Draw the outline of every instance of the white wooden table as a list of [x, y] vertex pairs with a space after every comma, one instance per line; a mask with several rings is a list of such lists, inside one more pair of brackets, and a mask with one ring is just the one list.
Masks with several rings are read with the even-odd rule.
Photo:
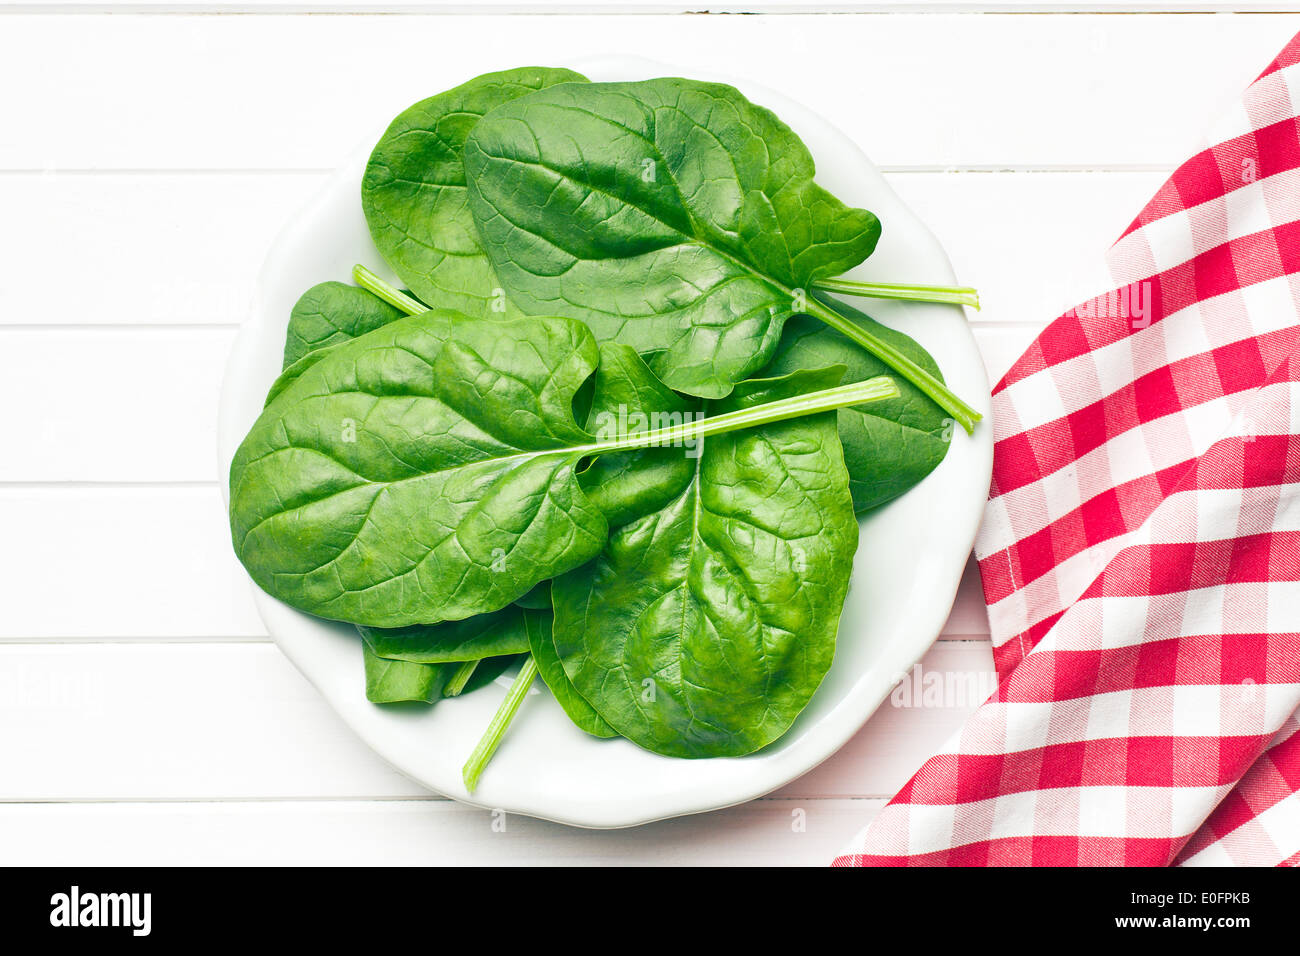
[[[614, 50], [754, 77], [818, 108], [859, 142], [945, 243], [961, 279], [980, 287], [985, 310], [971, 316], [993, 380], [1001, 375], [1045, 321], [1102, 286], [1101, 256], [1171, 168], [1189, 154], [1218, 107], [1234, 98], [1300, 27], [1300, 2], [1042, 2], [830, 3], [831, 16], [794, 2], [585, 4], [567, 16], [502, 15], [541, 4], [392, 4], [381, 1], [0, 3], [0, 710], [0, 864], [646, 862], [825, 863], [987, 694], [991, 659], [978, 580], [970, 570], [946, 630], [921, 665], [957, 690], [920, 706], [885, 706], [840, 754], [772, 796], [739, 808], [620, 832], [586, 832], [511, 816], [503, 833], [488, 814], [431, 796], [371, 755], [269, 642], [228, 542], [215, 462], [214, 417], [223, 364], [263, 255], [279, 226], [376, 122], [416, 99], [487, 70]], [[679, 15], [675, 9], [773, 10], [751, 17]]]

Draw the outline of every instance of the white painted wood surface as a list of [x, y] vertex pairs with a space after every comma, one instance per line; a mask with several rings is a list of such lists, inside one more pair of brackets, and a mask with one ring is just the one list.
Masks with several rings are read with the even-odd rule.
[[[461, 16], [469, 4], [371, 2], [0, 2], [0, 301], [0, 529], [0, 863], [824, 863], [893, 793], [987, 693], [990, 656], [979, 584], [972, 569], [942, 637], [920, 666], [953, 685], [946, 698], [888, 702], [839, 755], [769, 798], [729, 810], [617, 833], [591, 833], [513, 817], [506, 821], [429, 796], [364, 749], [269, 642], [229, 548], [217, 481], [213, 422], [223, 363], [262, 257], [275, 232], [335, 163], [408, 101], [494, 67], [615, 50], [752, 76], [815, 105], [863, 145], [946, 244], [961, 278], [980, 287], [985, 309], [971, 318], [992, 377], [1002, 374], [1047, 320], [1102, 285], [1101, 255], [1171, 168], [1191, 151], [1214, 108], [1232, 99], [1300, 27], [1299, 3], [1180, 2], [602, 3], [613, 15]], [[533, 2], [474, 3], [490, 15], [537, 8]], [[674, 15], [684, 9], [767, 11], [752, 17]], [[393, 101], [391, 73], [411, 94]]]

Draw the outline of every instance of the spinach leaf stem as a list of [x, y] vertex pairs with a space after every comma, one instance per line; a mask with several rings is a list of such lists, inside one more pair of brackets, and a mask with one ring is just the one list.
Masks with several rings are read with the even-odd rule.
[[838, 278], [816, 280], [812, 285], [818, 290], [862, 297], [948, 304], [968, 306], [978, 311], [980, 307], [978, 291], [971, 287], [955, 287], [906, 284], [874, 283]]
[[897, 397], [900, 393], [894, 381], [885, 375], [871, 379], [798, 395], [775, 401], [652, 430], [636, 433], [562, 450], [568, 453], [593, 456], [617, 452], [656, 447], [672, 447], [687, 441], [886, 399]]
[[463, 768], [463, 779], [467, 789], [472, 793], [488, 763], [496, 751], [528, 692], [538, 672], [536, 662], [532, 655], [528, 655], [524, 661], [519, 672], [481, 739]]
[[364, 266], [357, 264], [353, 268], [353, 277], [359, 286], [371, 292], [383, 300], [408, 314], [413, 315], [429, 311], [428, 307], [385, 281]]
[[448, 681], [443, 690], [444, 697], [451, 697], [458, 696], [463, 690], [479, 664], [479, 660], [471, 660], [461, 663]]
[[894, 346], [872, 334], [818, 299], [808, 298], [806, 305], [806, 312], [839, 332], [885, 362], [934, 401], [970, 434], [982, 416], [937, 379], [914, 362]]

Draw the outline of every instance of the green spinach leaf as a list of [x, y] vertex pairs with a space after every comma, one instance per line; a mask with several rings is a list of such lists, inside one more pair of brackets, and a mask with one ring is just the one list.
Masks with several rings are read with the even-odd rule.
[[[555, 648], [574, 687], [614, 730], [653, 752], [680, 757], [739, 755], [758, 750], [782, 734], [810, 699], [830, 665], [858, 532], [833, 415], [824, 414], [706, 438], [671, 495], [665, 483], [644, 496], [642, 513], [613, 530], [605, 549], [589, 563], [557, 578], [552, 585]], [[836, 380], [844, 368], [798, 372], [785, 379], [743, 383], [709, 411], [743, 409]], [[638, 394], [655, 403], [634, 411], [658, 411], [673, 400], [646, 375], [636, 389], [596, 387], [597, 412], [609, 413], [608, 396]], [[624, 517], [636, 511], [634, 501], [619, 504]], [[630, 358], [621, 369], [636, 367]]]
[[467, 618], [430, 625], [414, 625], [398, 628], [379, 628], [359, 626], [361, 636], [373, 651], [382, 658], [428, 664], [477, 660], [488, 657], [526, 653], [531, 649], [525, 621], [528, 612], [514, 603], [500, 610]]
[[467, 205], [461, 150], [469, 131], [484, 113], [519, 96], [560, 83], [583, 82], [585, 77], [565, 69], [527, 67], [483, 75], [451, 90], [423, 100], [401, 113], [391, 124], [372, 152], [362, 183], [362, 205], [373, 239], [381, 254], [416, 297], [428, 303], [481, 316], [491, 310], [499, 284], [482, 249]]
[[604, 738], [617, 736], [617, 732], [602, 718], [573, 685], [564, 670], [553, 641], [553, 614], [548, 611], [529, 614], [526, 625], [530, 649], [541, 677], [565, 712], [576, 726], [591, 735]]
[[813, 182], [813, 159], [796, 135], [772, 113], [752, 104], [732, 87], [679, 79], [660, 79], [634, 83], [573, 84], [554, 87], [497, 107], [472, 129], [463, 148], [470, 203], [487, 251], [510, 297], [528, 314], [564, 312], [586, 320], [599, 340], [618, 341], [651, 355], [651, 368], [669, 387], [709, 397], [726, 396], [735, 382], [760, 369], [777, 343], [783, 320], [793, 312], [795, 288], [808, 288], [817, 277], [837, 275], [868, 257], [880, 235], [879, 221], [866, 210], [848, 208]]
[[573, 421], [572, 398], [597, 362], [597, 347], [583, 324], [563, 318], [487, 323], [442, 310], [404, 318], [332, 349], [287, 386], [256, 422], [235, 456], [231, 471], [231, 524], [235, 550], [258, 585], [294, 606], [318, 615], [375, 627], [399, 627], [459, 619], [505, 607], [539, 583], [590, 558], [603, 543], [608, 526], [577, 485], [574, 470], [590, 437]]
[[457, 666], [446, 664], [431, 665], [384, 659], [375, 654], [369, 645], [362, 643], [363, 651], [367, 699], [374, 703], [392, 703], [410, 701], [434, 702], [442, 698], [444, 688]]
[[858, 342], [945, 407], [968, 429], [980, 417], [927, 371], [811, 294], [815, 283], [857, 265], [874, 251], [881, 223], [867, 210], [848, 207], [814, 182], [814, 160], [798, 136], [772, 113], [747, 101], [735, 88], [673, 77], [632, 83], [562, 84], [510, 101], [487, 114], [471, 129], [463, 150], [470, 205], [486, 252], [511, 301], [528, 315], [565, 313], [585, 320], [599, 339], [633, 346], [670, 388], [706, 398], [721, 398], [768, 363], [788, 317], [804, 311]]
[[284, 369], [288, 368], [311, 352], [350, 340], [401, 317], [405, 313], [364, 289], [334, 280], [314, 285], [301, 296], [291, 312], [284, 351]]
[[[291, 313], [287, 331], [282, 372], [269, 389], [265, 404], [269, 405], [299, 376], [323, 357], [329, 349], [408, 314], [367, 289], [331, 281], [316, 285], [301, 296]], [[422, 306], [414, 311], [426, 311]]]
[[539, 584], [515, 602], [521, 608], [533, 610], [551, 610], [551, 605], [549, 580]]
[[465, 662], [427, 664], [383, 658], [377, 655], [368, 643], [362, 642], [367, 699], [374, 703], [422, 702], [431, 703], [478, 689], [496, 680], [511, 663], [518, 659], [518, 655], [500, 656]]

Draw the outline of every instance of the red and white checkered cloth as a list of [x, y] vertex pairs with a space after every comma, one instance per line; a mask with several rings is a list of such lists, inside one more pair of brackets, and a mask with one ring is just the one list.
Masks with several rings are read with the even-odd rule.
[[999, 688], [940, 752], [926, 763], [835, 865], [1042, 865], [1295, 864], [1300, 855], [1300, 463], [1300, 35], [1252, 85], [1200, 152], [1176, 171], [1110, 251], [1109, 263], [1117, 288], [1061, 316], [1048, 327], [994, 390], [995, 474], [977, 549], [989, 612]]

